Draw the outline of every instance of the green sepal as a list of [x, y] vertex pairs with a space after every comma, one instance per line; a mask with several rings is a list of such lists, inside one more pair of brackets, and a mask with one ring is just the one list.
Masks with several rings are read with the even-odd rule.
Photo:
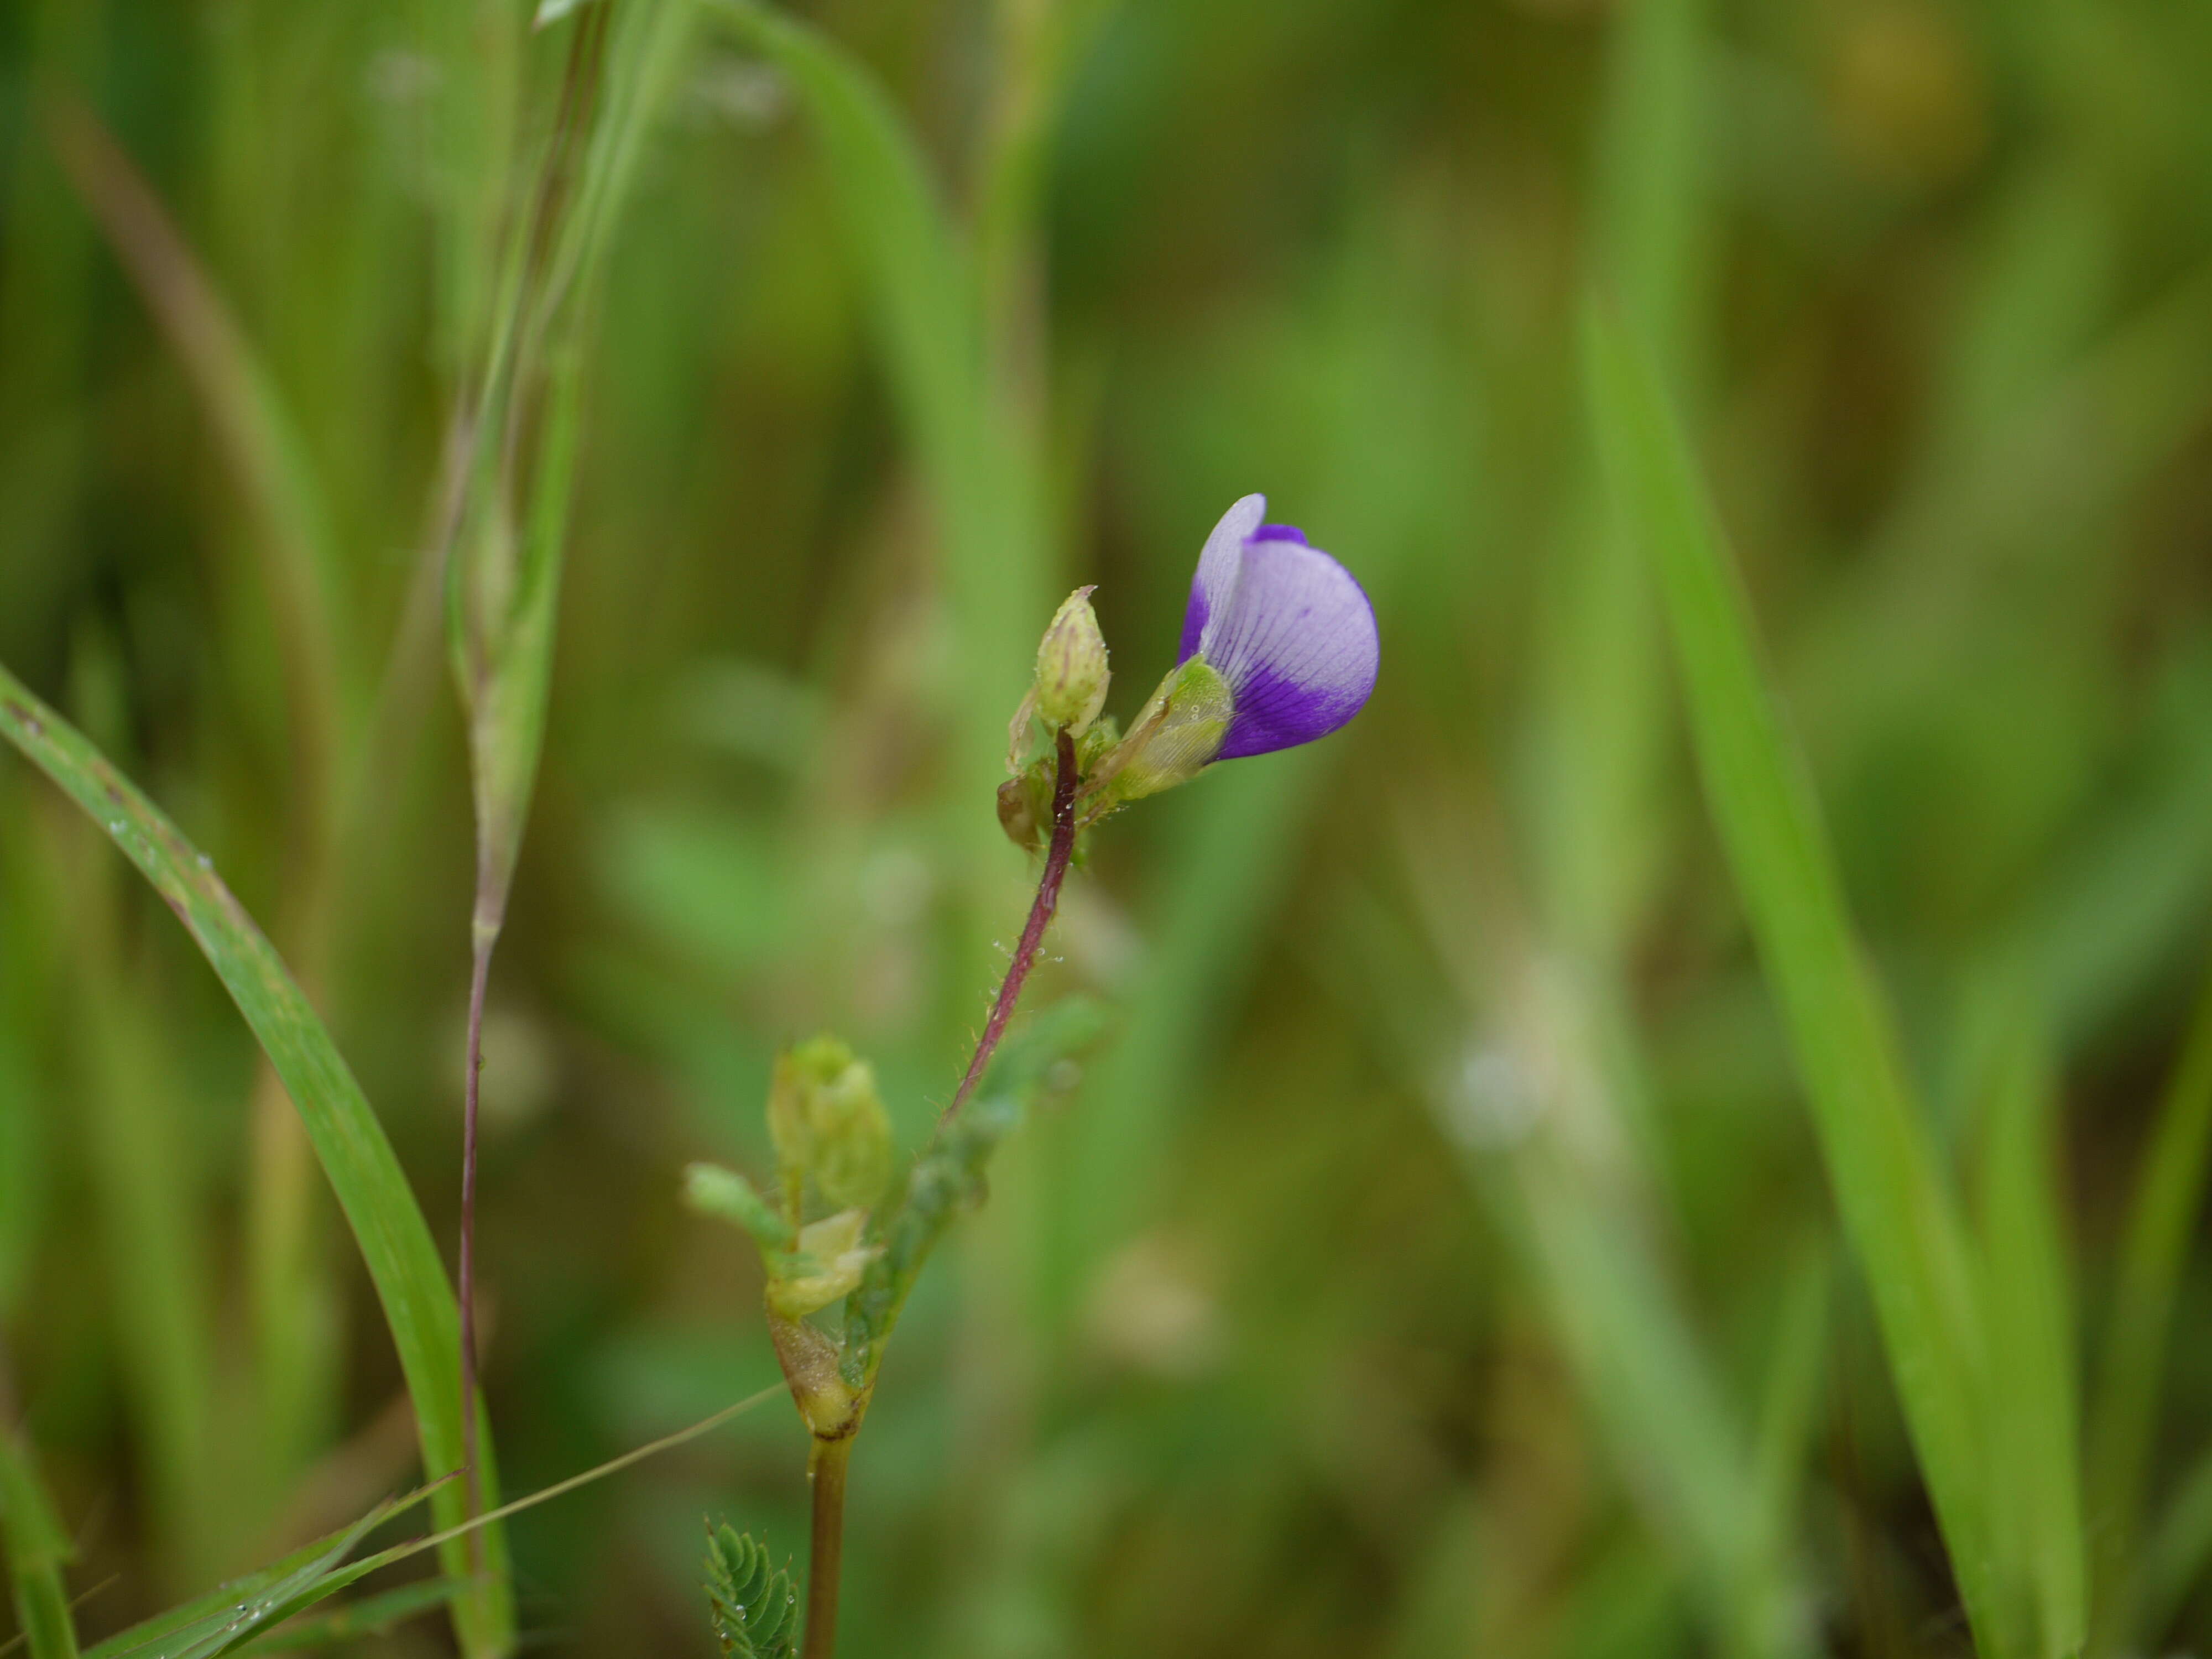
[[792, 1249], [798, 1235], [787, 1219], [775, 1210], [741, 1174], [716, 1164], [699, 1161], [686, 1167], [684, 1194], [686, 1203], [696, 1212], [729, 1222], [750, 1235], [765, 1257]]
[[1228, 682], [1200, 654], [1194, 654], [1164, 678], [1132, 726], [1128, 736], [1101, 760], [1091, 786], [1114, 805], [1134, 800], [1190, 781], [1212, 763], [1222, 746], [1235, 706]]
[[998, 792], [998, 812], [1001, 826], [1010, 840], [1028, 852], [1041, 848], [1048, 836], [1052, 817], [1054, 760], [1046, 757], [1035, 761], [1000, 786]]
[[1120, 742], [1121, 733], [1118, 720], [1111, 716], [1101, 716], [1079, 737], [1077, 747], [1079, 776], [1087, 777], [1093, 772], [1105, 755]]

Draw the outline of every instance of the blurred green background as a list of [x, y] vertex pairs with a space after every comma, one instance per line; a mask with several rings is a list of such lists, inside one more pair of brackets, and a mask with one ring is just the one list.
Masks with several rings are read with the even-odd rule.
[[[1377, 601], [1384, 667], [1368, 711], [1312, 749], [1237, 763], [1108, 824], [1071, 890], [1038, 998], [1088, 988], [1120, 1007], [1117, 1037], [1010, 1151], [916, 1297], [854, 1462], [845, 1649], [854, 1656], [1949, 1654], [1966, 1624], [1776, 1014], [1692, 770], [1657, 600], [1592, 453], [1577, 322], [1595, 285], [1650, 343], [1705, 460], [1934, 1141], [1971, 1193], [2008, 1055], [2040, 1054], [2057, 1093], [2061, 1270], [1987, 1246], [1991, 1281], [2057, 1286], [2080, 1380], [2096, 1642], [2110, 1652], [2212, 1643], [2211, 1263], [2186, 1262], [2166, 1354], [2109, 1364], [2122, 1243], [2148, 1207], [2188, 1239], [2204, 1173], [2185, 1048], [2212, 889], [2212, 9], [2136, 0], [825, 0], [805, 15], [884, 90], [956, 233], [953, 265], [931, 266], [893, 201], [861, 199], [806, 90], [728, 14], [702, 7], [671, 46], [583, 340], [583, 424], [545, 755], [488, 1022], [481, 1237], [491, 1411], [510, 1492], [545, 1486], [775, 1381], [750, 1251], [676, 1202], [687, 1160], [767, 1165], [759, 1108], [775, 1046], [832, 1029], [873, 1059], [909, 1149], [951, 1092], [1027, 901], [989, 794], [1036, 634], [1068, 587], [1096, 581], [1125, 719], [1171, 660], [1199, 543], [1245, 490], [1344, 560]], [[466, 750], [434, 627], [441, 446], [558, 94], [574, 14], [537, 30], [510, 0], [288, 5], [268, 0], [15, 0], [0, 9], [0, 659], [85, 730], [205, 848], [317, 997], [445, 1243], [454, 1237], [472, 849]], [[42, 778], [0, 758], [0, 1378], [82, 1551], [69, 1580], [96, 1636], [343, 1521], [416, 1478], [398, 1367], [355, 1251], [241, 1022], [165, 908]], [[805, 1433], [784, 1402], [515, 1521], [515, 1590], [532, 1644], [574, 1653], [709, 1653], [697, 1565], [708, 1513], [804, 1553]], [[447, 1651], [428, 1620], [356, 1650]], [[327, 586], [304, 600], [285, 548], [316, 549]]]

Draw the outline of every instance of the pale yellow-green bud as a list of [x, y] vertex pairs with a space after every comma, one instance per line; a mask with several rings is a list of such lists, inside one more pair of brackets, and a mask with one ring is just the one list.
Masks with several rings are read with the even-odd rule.
[[770, 1307], [784, 1318], [796, 1320], [829, 1305], [856, 1288], [866, 1267], [880, 1249], [861, 1244], [866, 1213], [854, 1207], [809, 1224], [799, 1232], [793, 1253], [767, 1258], [771, 1273], [767, 1295]]
[[890, 1121], [877, 1091], [872, 1070], [841, 1042], [825, 1036], [802, 1044], [778, 1057], [768, 1104], [768, 1127], [786, 1174], [810, 1176], [824, 1198], [836, 1206], [864, 1207], [873, 1203], [890, 1178], [892, 1149]]
[[1055, 614], [1041, 642], [1036, 659], [1035, 689], [1036, 713], [1050, 728], [1066, 728], [1073, 735], [1080, 736], [1097, 717], [1105, 700], [1110, 678], [1107, 647], [1088, 596], [1094, 589], [1087, 586], [1073, 593]]

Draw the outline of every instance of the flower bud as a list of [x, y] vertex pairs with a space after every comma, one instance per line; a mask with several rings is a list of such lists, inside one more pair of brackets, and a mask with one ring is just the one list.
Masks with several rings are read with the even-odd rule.
[[787, 1051], [777, 1060], [768, 1105], [768, 1124], [781, 1165], [787, 1175], [810, 1176], [826, 1200], [841, 1207], [864, 1207], [873, 1203], [889, 1180], [892, 1152], [890, 1124], [876, 1088], [872, 1070], [838, 1040], [823, 1036]]
[[793, 1253], [767, 1258], [770, 1272], [767, 1297], [773, 1311], [787, 1320], [798, 1320], [850, 1293], [858, 1285], [864, 1271], [881, 1249], [863, 1244], [866, 1212], [855, 1207], [811, 1224], [799, 1232]]
[[1094, 588], [1087, 586], [1076, 590], [1057, 611], [1039, 645], [1034, 684], [1037, 713], [1050, 728], [1065, 728], [1079, 737], [1097, 717], [1104, 702], [1110, 678], [1106, 645], [1088, 597]]

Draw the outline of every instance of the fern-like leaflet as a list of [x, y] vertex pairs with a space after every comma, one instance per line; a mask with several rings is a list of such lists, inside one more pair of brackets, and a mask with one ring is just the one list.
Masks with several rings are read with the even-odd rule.
[[714, 1631], [726, 1659], [788, 1659], [795, 1650], [798, 1633], [797, 1596], [788, 1571], [774, 1569], [767, 1548], [749, 1534], [740, 1534], [726, 1523], [717, 1528], [709, 1523], [706, 1587]]

